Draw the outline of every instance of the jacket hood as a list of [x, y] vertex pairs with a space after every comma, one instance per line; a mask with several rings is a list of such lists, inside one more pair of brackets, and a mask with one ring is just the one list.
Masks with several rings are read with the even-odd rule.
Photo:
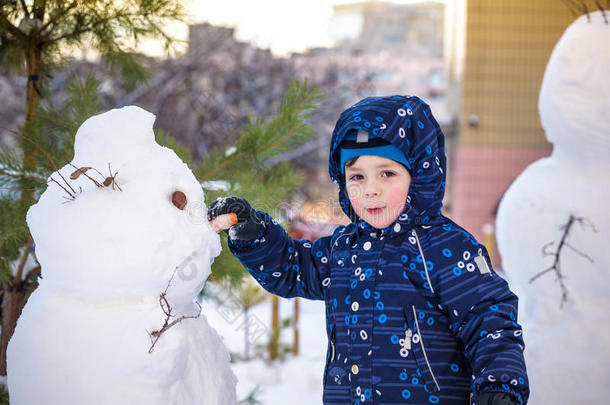
[[[441, 209], [445, 190], [446, 168], [446, 158], [444, 144], [444, 136], [428, 105], [416, 96], [396, 96], [385, 97], [370, 97], [362, 100], [343, 112], [336, 123], [332, 136], [329, 157], [329, 173], [332, 180], [338, 185], [339, 201], [344, 212], [354, 221], [359, 223], [363, 227], [369, 225], [358, 219], [353, 210], [346, 191], [346, 183], [340, 167], [340, 144], [351, 130], [364, 130], [372, 137], [379, 137], [391, 143], [404, 153], [411, 167], [409, 171], [412, 179], [404, 210], [395, 223], [410, 224], [430, 224], [441, 220]], [[393, 229], [401, 229], [400, 225]]]

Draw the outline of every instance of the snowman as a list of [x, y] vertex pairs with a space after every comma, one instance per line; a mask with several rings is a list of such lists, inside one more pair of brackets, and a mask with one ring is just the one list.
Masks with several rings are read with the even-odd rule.
[[221, 249], [218, 235], [207, 221], [202, 188], [192, 173], [173, 151], [156, 144], [152, 130], [155, 116], [133, 105], [91, 117], [81, 126], [76, 135], [74, 160], [51, 175], [47, 189], [28, 211], [27, 222], [35, 242], [35, 254], [42, 268], [40, 283], [27, 302], [8, 347], [8, 384], [11, 404], [234, 404], [236, 379], [231, 371], [229, 354], [216, 333], [208, 324], [196, 299], [210, 273], [211, 262]]
[[580, 17], [569, 26], [553, 51], [544, 75], [539, 98], [539, 109], [542, 125], [554, 148], [551, 156], [531, 164], [511, 186], [502, 199], [497, 218], [497, 237], [504, 267], [512, 287], [520, 298], [520, 309], [526, 347], [525, 354], [532, 389], [530, 404], [606, 404], [610, 393], [610, 346], [607, 342], [610, 331], [610, 255], [607, 250], [610, 239], [610, 215], [607, 207], [610, 202], [610, 63], [610, 12], [597, 11]]

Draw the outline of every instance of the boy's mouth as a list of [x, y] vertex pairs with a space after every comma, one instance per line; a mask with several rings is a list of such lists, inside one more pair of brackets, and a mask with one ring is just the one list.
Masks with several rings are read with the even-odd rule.
[[367, 213], [373, 215], [381, 213], [383, 211], [383, 207], [379, 207], [377, 208], [367, 208]]

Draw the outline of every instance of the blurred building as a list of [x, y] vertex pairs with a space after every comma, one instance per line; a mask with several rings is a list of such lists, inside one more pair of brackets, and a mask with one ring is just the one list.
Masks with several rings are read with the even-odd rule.
[[444, 5], [440, 2], [427, 2], [408, 4], [398, 4], [387, 2], [369, 1], [333, 6], [333, 14], [329, 26], [329, 34], [335, 42], [337, 48], [375, 53], [393, 48], [409, 48], [421, 50], [434, 56], [442, 56], [443, 46], [443, 33]]
[[[504, 192], [515, 178], [532, 162], [551, 153], [552, 147], [547, 141], [540, 123], [537, 105], [539, 92], [546, 65], [555, 44], [575, 17], [563, 2], [555, 0], [524, 0], [502, 1], [470, 0], [447, 0], [446, 36], [448, 40], [445, 47], [449, 76], [449, 110], [459, 118], [459, 140], [452, 151], [449, 183], [451, 187], [451, 216], [484, 242], [483, 227], [487, 224], [494, 224], [496, 208]], [[494, 264], [499, 266], [500, 260], [496, 254]]]

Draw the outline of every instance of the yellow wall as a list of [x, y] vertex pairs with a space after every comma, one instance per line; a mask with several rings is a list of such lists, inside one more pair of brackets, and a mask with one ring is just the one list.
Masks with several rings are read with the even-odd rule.
[[[467, 0], [466, 21], [465, 56], [462, 89], [461, 143], [468, 144], [538, 146], [548, 145], [540, 124], [537, 105], [540, 87], [545, 67], [554, 46], [566, 28], [576, 18], [561, 0]], [[480, 120], [477, 128], [469, 127], [468, 118], [474, 113]]]

